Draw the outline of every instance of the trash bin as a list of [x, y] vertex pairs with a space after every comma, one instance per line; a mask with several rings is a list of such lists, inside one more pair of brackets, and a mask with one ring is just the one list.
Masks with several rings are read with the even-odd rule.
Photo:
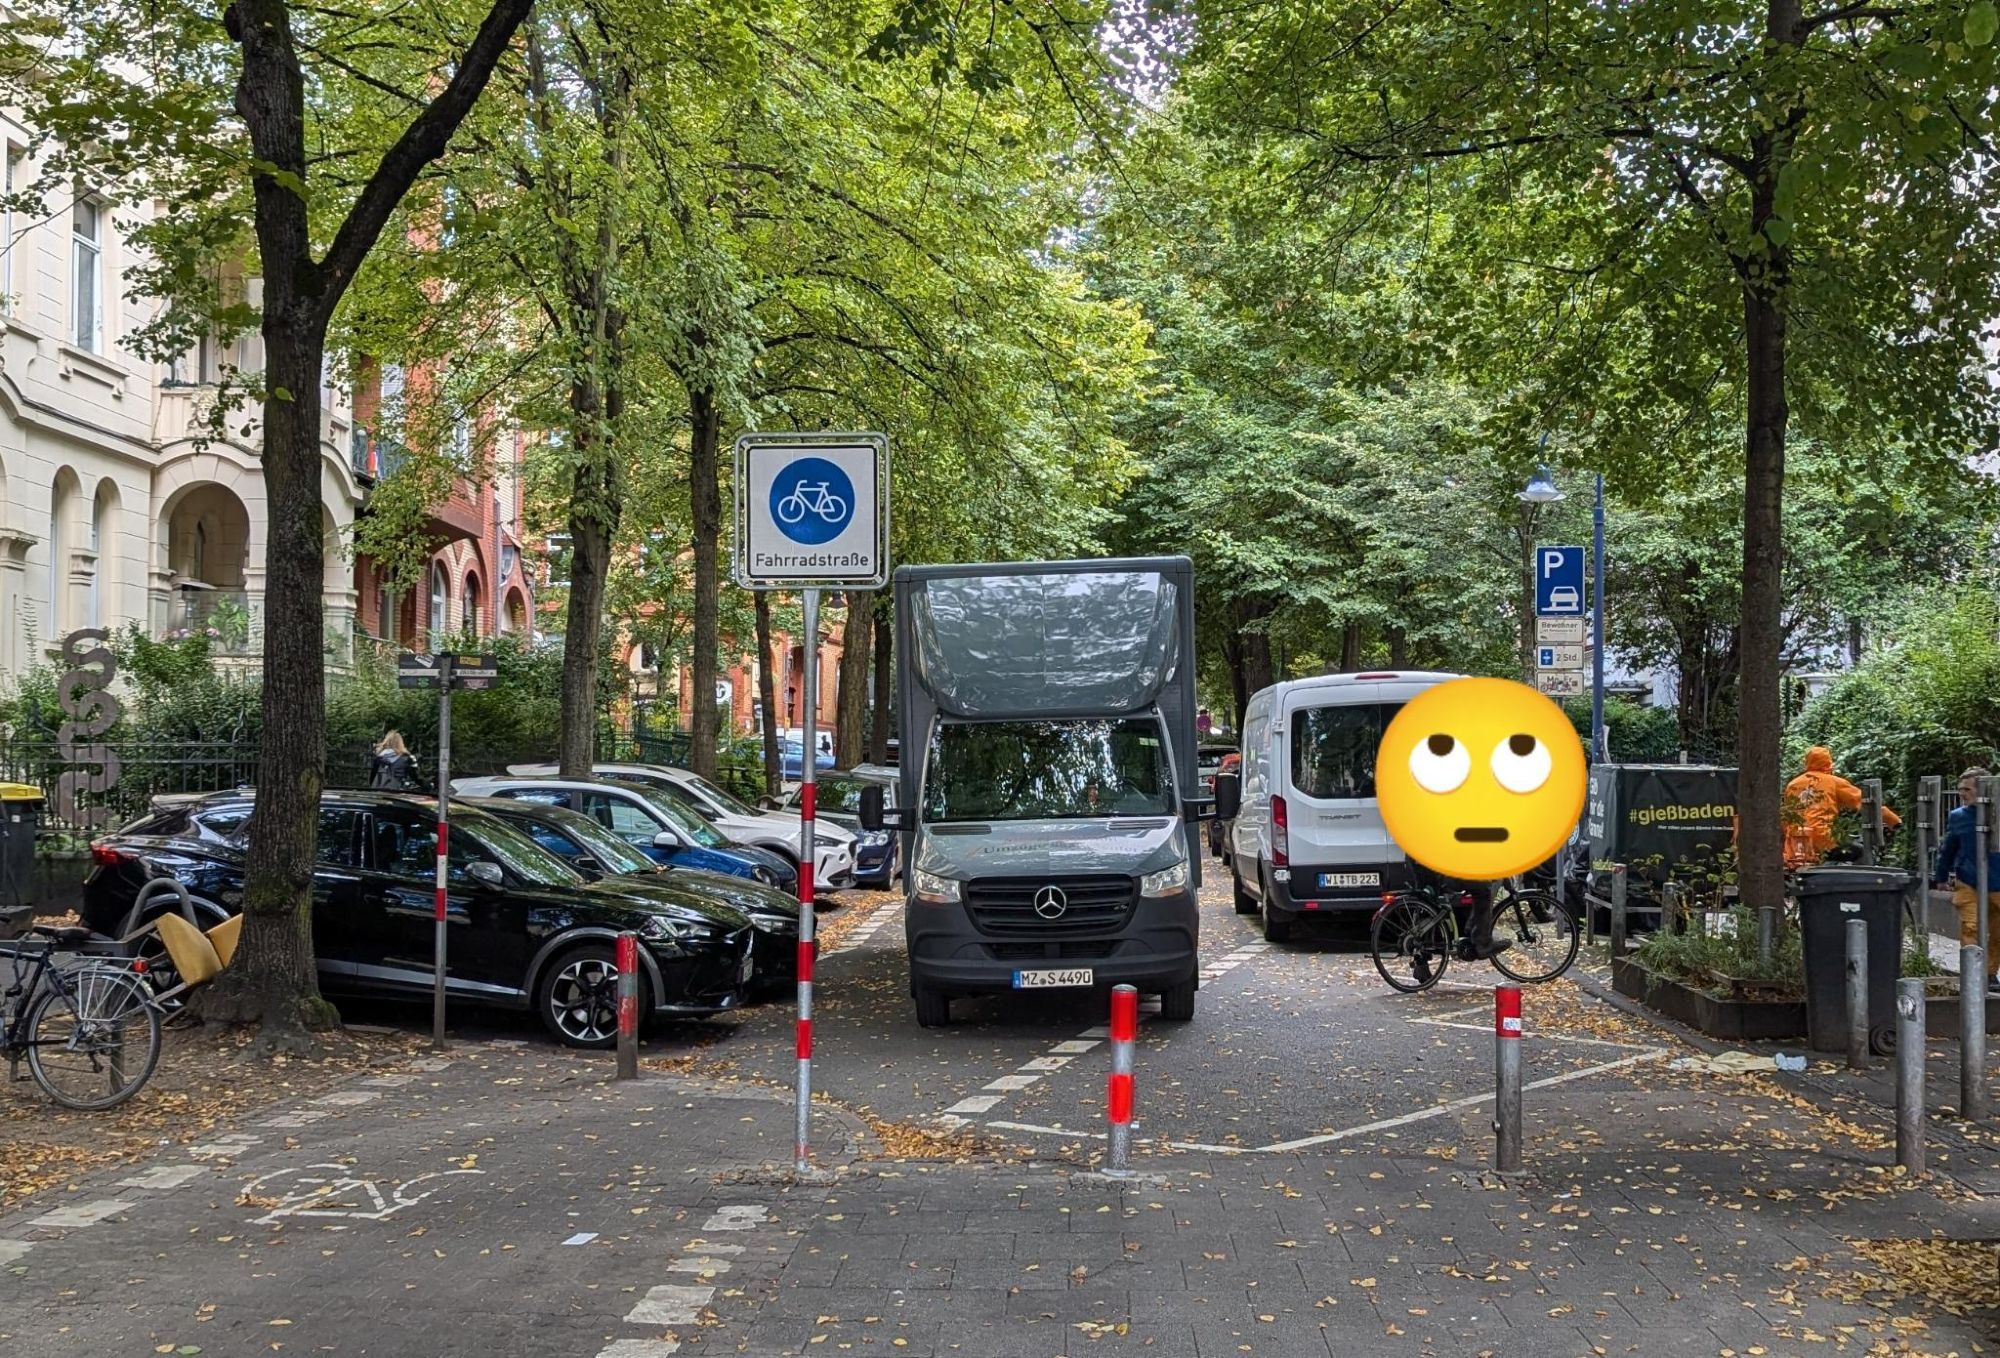
[[44, 797], [40, 790], [27, 784], [0, 782], [0, 938], [18, 938], [32, 922], [35, 903], [32, 892], [35, 844], [44, 806]]
[[1854, 867], [1823, 867], [1800, 871], [1798, 888], [1809, 1044], [1816, 1052], [1844, 1051], [1847, 1044], [1845, 959], [1847, 921], [1858, 918], [1867, 924], [1870, 1048], [1879, 1055], [1893, 1050], [1895, 989], [1902, 962], [1902, 910], [1911, 877], [1900, 870]]

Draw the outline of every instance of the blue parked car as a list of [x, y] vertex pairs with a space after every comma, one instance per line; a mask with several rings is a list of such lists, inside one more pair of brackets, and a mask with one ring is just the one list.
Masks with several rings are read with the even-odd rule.
[[733, 842], [670, 796], [641, 784], [605, 779], [577, 780], [505, 776], [453, 780], [455, 795], [504, 798], [556, 806], [582, 812], [659, 863], [750, 878], [797, 894], [797, 868], [773, 851]]
[[[787, 740], [780, 743], [781, 777], [790, 782], [802, 781], [804, 775], [802, 742], [797, 740]], [[815, 761], [817, 771], [833, 769], [835, 761], [832, 752], [822, 749]]]

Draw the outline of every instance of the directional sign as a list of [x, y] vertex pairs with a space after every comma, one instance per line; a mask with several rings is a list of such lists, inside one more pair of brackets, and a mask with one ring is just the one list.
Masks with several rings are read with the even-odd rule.
[[1541, 647], [1564, 645], [1581, 645], [1584, 640], [1584, 620], [1580, 617], [1541, 617], [1536, 620], [1536, 644]]
[[398, 656], [398, 686], [404, 688], [434, 688], [439, 684], [440, 669], [434, 656], [420, 653], [405, 653]]
[[489, 654], [459, 654], [448, 656], [406, 652], [398, 657], [398, 685], [404, 688], [437, 688], [446, 662], [450, 665], [453, 689], [461, 690], [491, 689], [495, 684], [498, 676], [497, 657]]
[[1537, 616], [1574, 616], [1580, 618], [1584, 610], [1585, 559], [1584, 547], [1539, 545], [1534, 549], [1533, 566]]
[[1537, 648], [1536, 667], [1542, 670], [1581, 670], [1584, 662], [1583, 648], [1579, 645], [1544, 645]]
[[737, 546], [735, 573], [738, 584], [754, 589], [818, 587], [875, 588], [886, 581], [889, 505], [887, 436], [870, 433], [749, 433], [737, 439]]
[[490, 654], [458, 654], [453, 657], [452, 672], [452, 685], [455, 690], [479, 690], [492, 688], [497, 681], [498, 675], [497, 657]]
[[1586, 689], [1580, 669], [1564, 670], [1537, 670], [1535, 680], [1538, 691], [1552, 697], [1580, 696]]

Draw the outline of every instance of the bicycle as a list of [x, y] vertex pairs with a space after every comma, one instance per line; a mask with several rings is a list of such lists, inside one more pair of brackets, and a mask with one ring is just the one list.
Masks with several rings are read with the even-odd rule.
[[791, 525], [801, 522], [808, 512], [828, 523], [838, 522], [846, 516], [847, 510], [846, 500], [831, 491], [831, 482], [823, 481], [819, 483], [799, 483], [791, 493], [779, 499], [775, 507], [776, 516], [781, 523]]
[[[1473, 905], [1471, 894], [1422, 886], [1407, 891], [1386, 894], [1371, 923], [1371, 955], [1377, 970], [1394, 989], [1413, 994], [1434, 986], [1453, 960], [1474, 961], [1469, 940], [1460, 935], [1459, 909]], [[1525, 984], [1555, 980], [1575, 962], [1581, 939], [1572, 913], [1549, 892], [1513, 890], [1496, 902], [1492, 939], [1509, 945], [1487, 959], [1508, 978]]]
[[43, 937], [0, 945], [0, 957], [13, 961], [11, 982], [0, 996], [0, 1050], [7, 1055], [10, 1080], [17, 1081], [24, 1058], [35, 1083], [59, 1106], [80, 1111], [101, 1111], [122, 1104], [146, 1084], [156, 1069], [161, 1049], [161, 1015], [144, 980], [127, 964], [91, 958], [60, 967], [54, 960], [58, 949], [78, 945], [93, 937], [88, 929], [30, 929]]

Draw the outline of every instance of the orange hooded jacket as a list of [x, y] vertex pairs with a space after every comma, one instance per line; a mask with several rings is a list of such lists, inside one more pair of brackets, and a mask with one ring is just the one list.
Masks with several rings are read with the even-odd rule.
[[[1864, 796], [1857, 786], [1834, 773], [1832, 755], [1826, 747], [1814, 746], [1805, 755], [1805, 770], [1788, 784], [1785, 790], [1784, 861], [1787, 868], [1807, 867], [1819, 862], [1836, 843], [1831, 827], [1841, 810], [1860, 810]], [[1882, 816], [1885, 827], [1900, 825], [1900, 818], [1885, 805]]]

